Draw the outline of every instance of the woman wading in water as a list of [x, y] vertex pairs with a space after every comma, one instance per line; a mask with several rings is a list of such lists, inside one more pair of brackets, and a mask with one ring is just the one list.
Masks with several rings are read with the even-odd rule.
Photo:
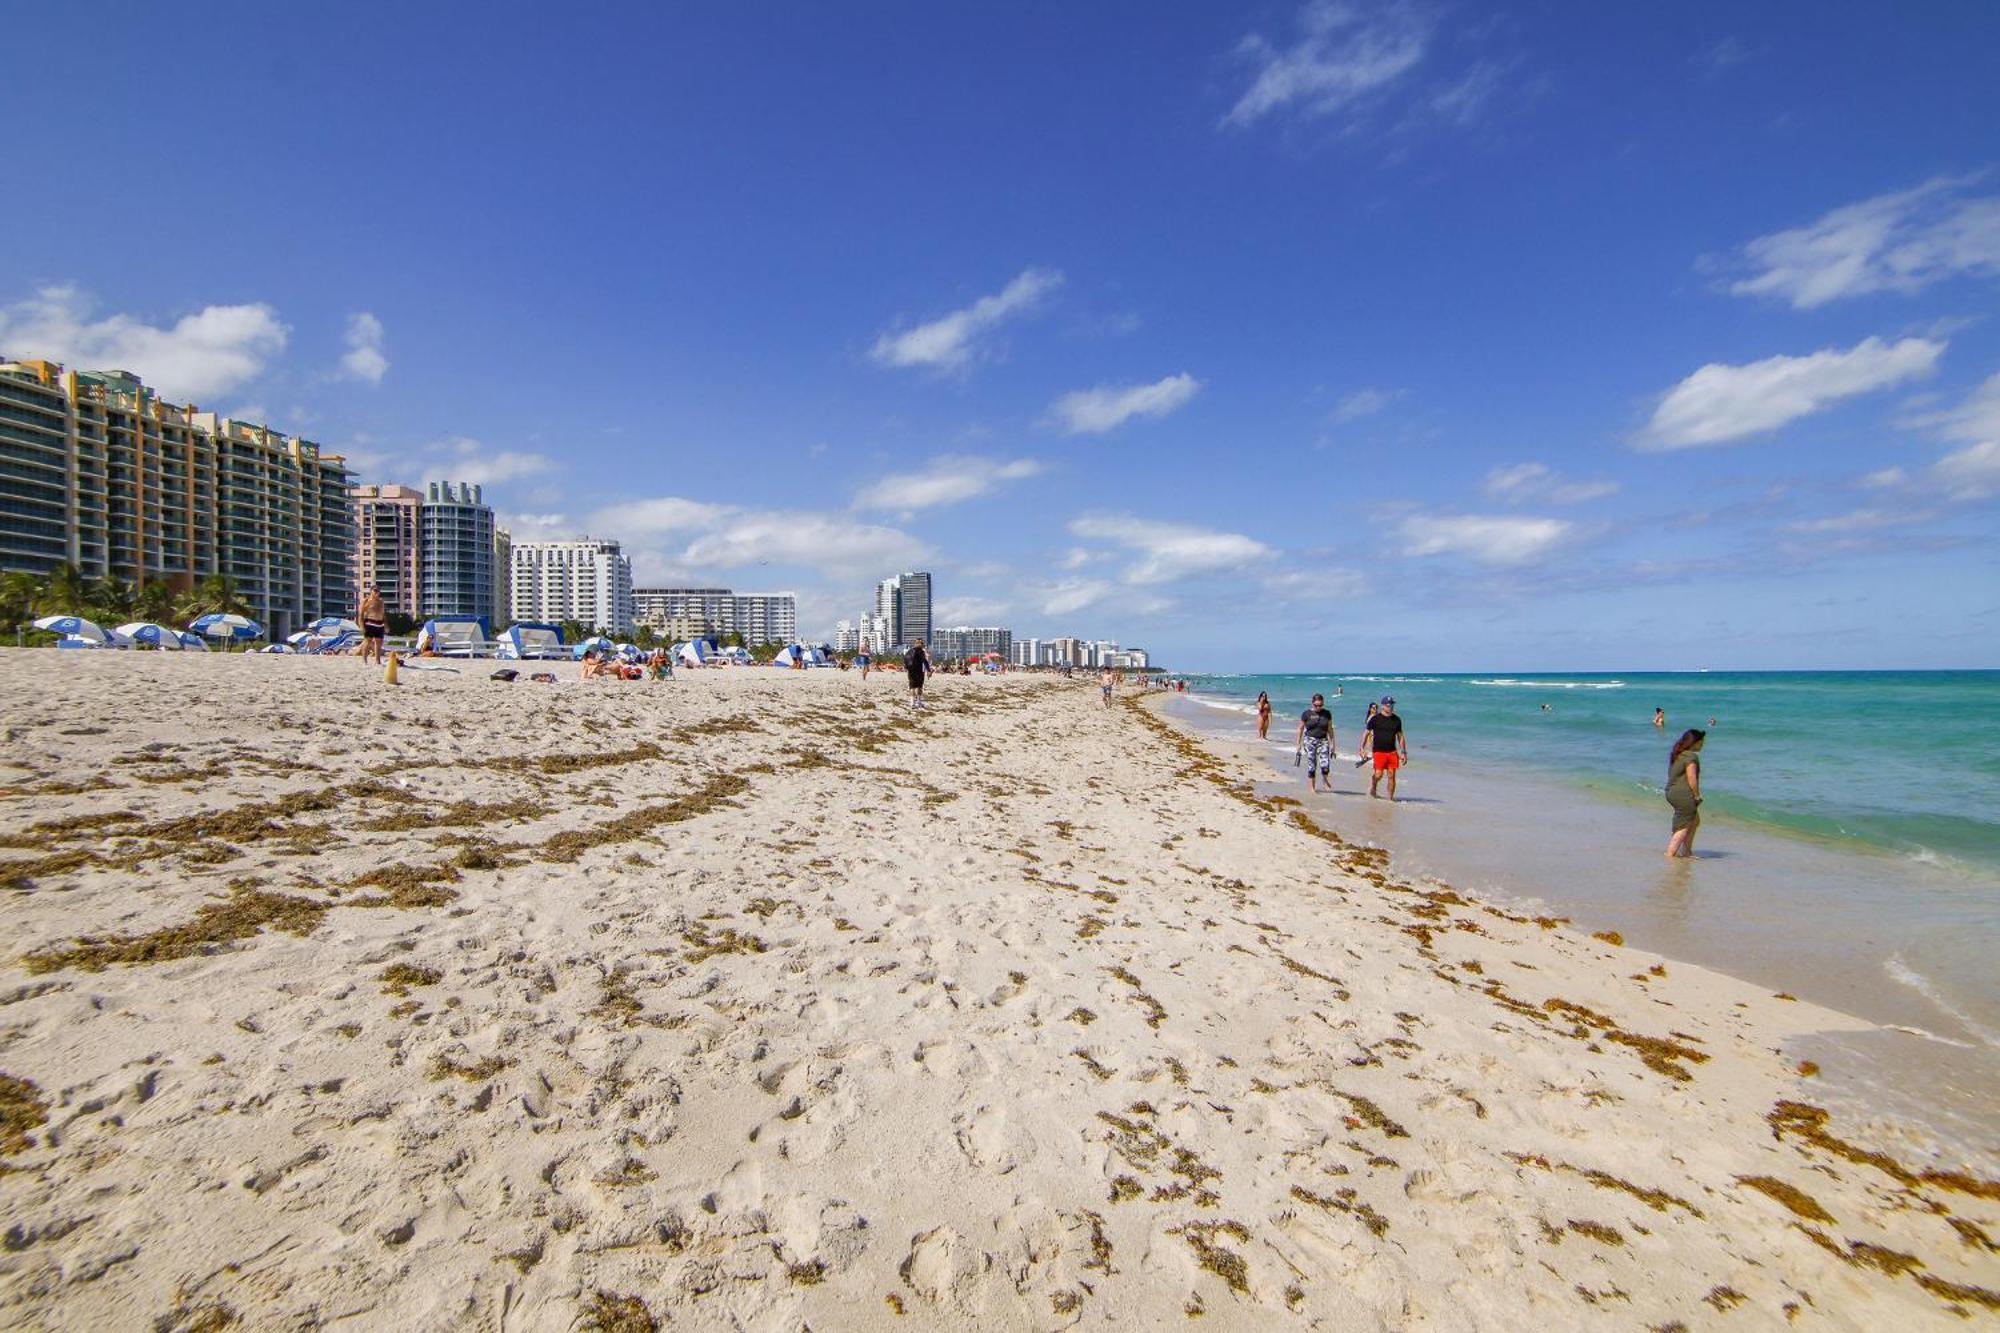
[[1689, 729], [1675, 743], [1670, 754], [1668, 783], [1665, 789], [1665, 797], [1673, 810], [1672, 834], [1665, 854], [1669, 859], [1691, 857], [1696, 832], [1700, 821], [1699, 806], [1701, 802], [1699, 752], [1705, 741], [1705, 730]]
[[1267, 692], [1260, 692], [1256, 704], [1256, 711], [1258, 727], [1258, 734], [1260, 739], [1267, 739], [1272, 707]]

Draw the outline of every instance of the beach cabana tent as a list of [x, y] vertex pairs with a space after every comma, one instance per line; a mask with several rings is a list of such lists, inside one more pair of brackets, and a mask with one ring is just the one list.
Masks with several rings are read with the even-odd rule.
[[739, 647], [729, 647], [718, 650], [717, 656], [725, 663], [731, 665], [746, 666], [754, 664], [754, 660], [747, 648]]
[[791, 644], [780, 651], [773, 660], [772, 666], [789, 669], [802, 661], [806, 667], [819, 667], [830, 666], [831, 662], [825, 652], [819, 647], [797, 644]]
[[473, 657], [484, 656], [489, 651], [486, 622], [482, 619], [428, 619], [418, 632], [415, 645], [417, 653], [429, 652], [439, 656]]
[[498, 656], [511, 660], [559, 660], [571, 658], [571, 650], [565, 646], [560, 627], [552, 624], [533, 622], [520, 622], [511, 626], [500, 635], [498, 642]]
[[706, 640], [696, 639], [678, 645], [674, 650], [674, 656], [684, 665], [690, 667], [703, 667], [711, 664], [714, 659], [713, 651]]
[[180, 651], [184, 648], [177, 630], [152, 622], [131, 622], [117, 627], [116, 634], [138, 645], [163, 650]]

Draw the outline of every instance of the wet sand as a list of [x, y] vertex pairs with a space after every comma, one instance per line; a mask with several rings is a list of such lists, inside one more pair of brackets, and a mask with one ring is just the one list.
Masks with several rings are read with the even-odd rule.
[[687, 673], [667, 684], [488, 682], [485, 666], [406, 676], [393, 692], [352, 661], [151, 655], [0, 652], [8, 767], [0, 772], [7, 948], [0, 977], [0, 1325], [28, 1327], [483, 1328], [679, 1327], [1151, 1327], [1199, 1316], [1219, 1328], [1954, 1327], [1992, 1312], [1999, 1190], [1888, 1123], [1822, 1115], [1796, 1042], [1873, 1023], [1387, 872], [1385, 855], [1351, 845], [1259, 787], [1268, 770], [1202, 749], [1141, 703], [1103, 710], [1090, 683], [941, 678], [928, 713], [902, 710], [899, 678], [751, 670]]

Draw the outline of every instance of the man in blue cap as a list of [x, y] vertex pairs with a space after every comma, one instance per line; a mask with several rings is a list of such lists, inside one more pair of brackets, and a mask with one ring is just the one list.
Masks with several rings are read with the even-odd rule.
[[1373, 756], [1370, 790], [1371, 797], [1380, 797], [1378, 788], [1384, 773], [1388, 774], [1388, 794], [1391, 801], [1396, 799], [1397, 771], [1407, 760], [1407, 739], [1402, 720], [1396, 712], [1394, 697], [1385, 695], [1364, 729], [1364, 737]]

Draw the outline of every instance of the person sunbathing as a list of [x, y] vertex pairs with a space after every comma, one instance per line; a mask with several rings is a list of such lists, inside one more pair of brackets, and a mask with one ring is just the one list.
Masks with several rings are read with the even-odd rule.
[[609, 659], [592, 652], [584, 656], [582, 668], [582, 679], [586, 680], [607, 676], [615, 678], [616, 672]]

